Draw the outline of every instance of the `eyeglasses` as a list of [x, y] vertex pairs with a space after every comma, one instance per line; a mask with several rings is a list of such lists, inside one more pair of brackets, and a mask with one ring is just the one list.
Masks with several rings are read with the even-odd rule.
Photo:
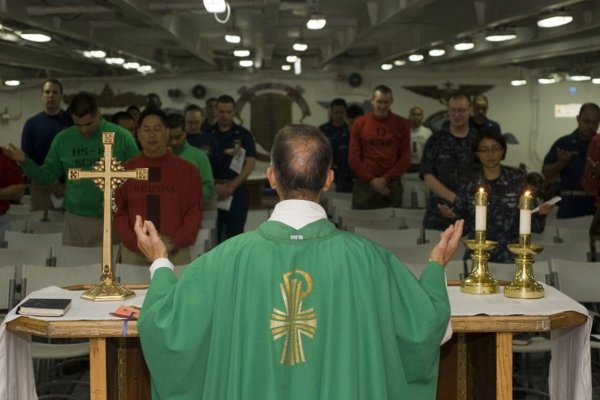
[[468, 112], [470, 110], [467, 108], [452, 108], [448, 109], [448, 112], [452, 114], [464, 114]]
[[501, 147], [492, 147], [488, 148], [482, 148], [477, 150], [478, 153], [498, 153], [503, 151], [503, 148]]

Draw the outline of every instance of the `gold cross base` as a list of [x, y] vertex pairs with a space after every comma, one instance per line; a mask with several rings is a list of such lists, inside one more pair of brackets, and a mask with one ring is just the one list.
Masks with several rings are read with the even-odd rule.
[[125, 286], [124, 286], [119, 283], [109, 279], [107, 279], [100, 282], [90, 289], [84, 292], [81, 296], [82, 299], [90, 300], [99, 302], [100, 301], [115, 301], [124, 300], [129, 298], [135, 296], [134, 292]]

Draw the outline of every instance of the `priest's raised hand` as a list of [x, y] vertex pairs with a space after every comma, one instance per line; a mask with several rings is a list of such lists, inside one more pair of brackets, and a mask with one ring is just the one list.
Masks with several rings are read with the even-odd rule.
[[156, 228], [152, 222], [147, 220], [143, 221], [140, 215], [136, 215], [136, 220], [134, 229], [137, 239], [137, 243], [140, 250], [146, 257], [146, 258], [152, 262], [159, 258], [168, 258], [168, 250], [164, 243], [159, 236]]
[[459, 241], [462, 236], [464, 224], [464, 220], [461, 219], [456, 221], [456, 222], [448, 227], [441, 235], [440, 241], [438, 243], [433, 249], [430, 255], [430, 261], [434, 261], [439, 263], [444, 266], [450, 261], [458, 246]]

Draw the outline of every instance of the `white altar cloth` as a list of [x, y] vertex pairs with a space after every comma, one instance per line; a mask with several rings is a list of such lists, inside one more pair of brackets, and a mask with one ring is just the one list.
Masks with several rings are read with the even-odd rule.
[[[586, 323], [573, 328], [560, 329], [551, 331], [552, 347], [552, 357], [549, 382], [551, 399], [592, 400], [590, 342], [591, 321], [589, 317]], [[460, 287], [450, 286], [448, 290], [453, 316], [492, 315], [550, 315], [568, 311], [574, 311], [588, 316], [586, 308], [551, 286], [545, 286], [545, 297], [541, 299], [509, 299], [500, 294], [488, 295], [472, 295], [461, 293]], [[5, 323], [21, 316], [15, 314], [16, 306], [8, 315], [0, 327], [0, 400], [37, 400], [30, 349], [30, 339], [6, 330]], [[73, 300], [72, 308], [60, 320], [96, 320], [117, 319], [109, 314], [121, 304], [142, 305], [146, 290], [136, 290], [137, 296], [122, 302], [93, 302], [81, 299], [81, 291], [69, 291], [55, 287], [48, 287], [33, 293], [27, 297], [67, 297]], [[55, 320], [57, 318], [43, 318], [38, 319]]]

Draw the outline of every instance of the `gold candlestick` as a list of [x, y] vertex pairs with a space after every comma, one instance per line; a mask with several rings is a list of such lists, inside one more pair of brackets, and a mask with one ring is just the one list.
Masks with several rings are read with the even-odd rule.
[[475, 231], [475, 240], [465, 240], [464, 243], [471, 251], [472, 267], [470, 274], [461, 284], [461, 291], [465, 293], [474, 294], [491, 294], [498, 293], [498, 286], [497, 282], [489, 273], [488, 262], [489, 256], [488, 252], [497, 245], [498, 242], [486, 240], [486, 231]]
[[486, 240], [485, 219], [486, 206], [488, 205], [488, 198], [487, 193], [481, 188], [475, 193], [476, 219], [475, 240], [467, 240], [463, 243], [471, 250], [472, 268], [470, 274], [461, 284], [461, 291], [465, 293], [474, 294], [491, 294], [498, 293], [498, 287], [497, 282], [494, 278], [490, 276], [488, 267], [489, 251], [495, 247], [497, 242]]
[[542, 285], [534, 279], [533, 271], [534, 255], [539, 253], [543, 250], [543, 246], [531, 243], [531, 234], [519, 234], [519, 244], [508, 244], [508, 248], [510, 252], [516, 255], [515, 260], [516, 267], [515, 271], [515, 275], [512, 282], [504, 288], [504, 294], [506, 297], [515, 298], [532, 299], [544, 297], [544, 289]]
[[534, 279], [532, 267], [534, 261], [534, 255], [539, 253], [543, 250], [543, 246], [537, 245], [531, 243], [531, 210], [533, 206], [533, 198], [528, 190], [519, 199], [520, 218], [519, 239], [518, 244], [510, 244], [507, 246], [510, 252], [516, 255], [515, 260], [516, 267], [515, 274], [512, 282], [505, 287], [504, 293], [505, 297], [531, 299], [544, 297], [544, 287]]

